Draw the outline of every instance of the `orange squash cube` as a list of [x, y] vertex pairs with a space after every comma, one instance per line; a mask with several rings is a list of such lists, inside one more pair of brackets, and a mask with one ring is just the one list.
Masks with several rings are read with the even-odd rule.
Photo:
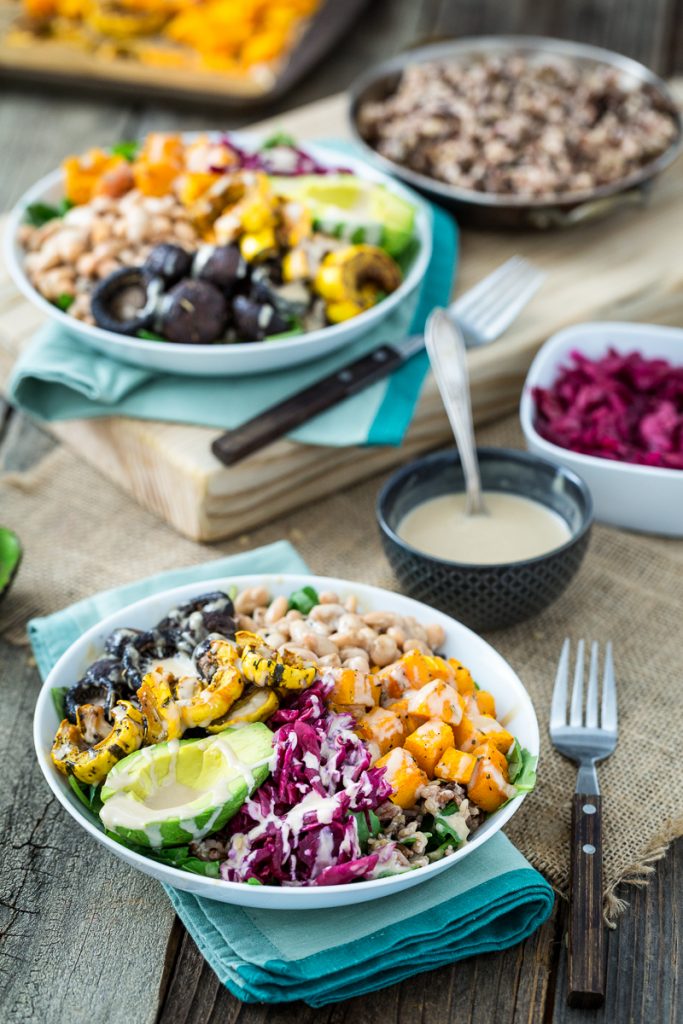
[[377, 705], [380, 693], [380, 687], [375, 678], [363, 672], [348, 668], [330, 670], [330, 674], [334, 677], [335, 682], [329, 696], [330, 703], [343, 709], [351, 706], [364, 707], [370, 710]]
[[496, 810], [506, 801], [516, 794], [515, 787], [509, 784], [508, 766], [506, 758], [491, 741], [487, 740], [481, 744], [473, 751], [476, 761], [473, 773], [467, 786], [468, 796], [476, 805], [488, 812], [492, 812]]
[[493, 717], [489, 714], [480, 712], [476, 698], [470, 697], [467, 701], [465, 714], [470, 717], [476, 730], [482, 735], [481, 743], [483, 739], [492, 740], [502, 753], [507, 753], [515, 738]]
[[476, 688], [469, 670], [456, 659], [452, 658], [447, 662], [453, 673], [455, 685], [459, 693], [465, 696], [469, 695], [475, 692]]
[[454, 688], [440, 679], [434, 679], [417, 690], [406, 693], [407, 710], [409, 715], [420, 717], [425, 721], [433, 718], [437, 718], [450, 724], [457, 724], [462, 719], [464, 704], [463, 700]]
[[434, 778], [434, 769], [446, 750], [454, 744], [453, 732], [450, 726], [438, 719], [431, 719], [422, 725], [415, 731], [409, 735], [405, 741], [404, 748], [411, 754], [418, 765], [430, 778]]
[[474, 698], [479, 712], [484, 715], [488, 715], [494, 718], [496, 717], [496, 711], [495, 700], [492, 694], [488, 691], [479, 689], [474, 694]]
[[454, 747], [450, 747], [444, 751], [434, 770], [434, 777], [465, 786], [470, 780], [476, 764], [476, 758], [471, 754], [458, 750]]
[[484, 733], [479, 730], [474, 724], [469, 715], [465, 713], [459, 722], [453, 728], [455, 743], [456, 747], [462, 751], [466, 752], [470, 752], [485, 739]]
[[374, 744], [378, 751], [378, 756], [382, 755], [394, 748], [401, 745], [405, 736], [405, 725], [399, 716], [392, 710], [377, 707], [361, 717], [356, 730], [359, 736], [364, 740]]
[[397, 747], [386, 754], [376, 762], [375, 767], [385, 768], [387, 780], [392, 787], [393, 792], [390, 798], [393, 802], [404, 809], [410, 808], [415, 804], [418, 790], [429, 781], [426, 774], [419, 768], [411, 754], [403, 748]]

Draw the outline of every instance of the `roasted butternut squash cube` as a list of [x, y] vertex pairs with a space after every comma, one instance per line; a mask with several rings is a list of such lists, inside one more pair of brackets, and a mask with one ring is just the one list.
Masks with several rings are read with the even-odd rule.
[[474, 694], [474, 698], [479, 712], [484, 715], [489, 715], [495, 719], [496, 713], [495, 699], [489, 691], [479, 689]]
[[434, 769], [446, 750], [454, 744], [453, 732], [449, 725], [438, 719], [430, 719], [407, 737], [404, 747], [413, 757], [418, 766], [428, 775], [430, 779], [434, 777]]
[[476, 805], [488, 812], [492, 812], [496, 810], [506, 801], [516, 794], [515, 787], [509, 784], [508, 767], [506, 758], [491, 741], [487, 740], [481, 744], [473, 751], [476, 761], [473, 773], [467, 786], [468, 796]]
[[460, 722], [453, 726], [455, 746], [462, 751], [470, 752], [485, 739], [484, 735], [475, 725], [473, 721], [467, 713], [464, 713]]
[[454, 747], [449, 747], [443, 753], [434, 770], [434, 777], [461, 785], [466, 785], [471, 778], [477, 759], [471, 754], [458, 750]]
[[464, 703], [462, 699], [455, 689], [447, 683], [439, 679], [435, 679], [416, 690], [405, 693], [408, 715], [420, 717], [425, 721], [433, 718], [437, 718], [450, 724], [457, 724], [462, 718]]
[[375, 744], [379, 752], [378, 756], [386, 753], [395, 747], [400, 746], [405, 736], [405, 725], [399, 716], [392, 710], [377, 707], [362, 716], [358, 722], [357, 733], [364, 740]]
[[453, 673], [455, 685], [459, 693], [465, 696], [469, 695], [475, 692], [476, 688], [469, 670], [456, 659], [452, 658], [447, 662]]
[[335, 677], [335, 682], [329, 696], [330, 703], [341, 708], [355, 706], [360, 706], [371, 709], [377, 705], [380, 693], [380, 687], [375, 677], [354, 669], [345, 668], [341, 669], [332, 669], [331, 674]]
[[387, 781], [392, 787], [393, 792], [390, 800], [405, 810], [415, 805], [418, 790], [429, 781], [426, 774], [419, 767], [410, 753], [403, 748], [397, 747], [386, 754], [377, 761], [375, 767], [385, 768]]
[[427, 655], [418, 650], [411, 650], [403, 656], [400, 662], [406, 677], [413, 687], [421, 687], [426, 683], [439, 678], [445, 682], [451, 682], [454, 678], [448, 662], [437, 656]]
[[475, 728], [482, 736], [481, 742], [485, 739], [493, 741], [502, 753], [507, 753], [515, 738], [493, 717], [489, 714], [480, 713], [476, 697], [470, 697], [467, 701], [465, 713], [472, 721]]

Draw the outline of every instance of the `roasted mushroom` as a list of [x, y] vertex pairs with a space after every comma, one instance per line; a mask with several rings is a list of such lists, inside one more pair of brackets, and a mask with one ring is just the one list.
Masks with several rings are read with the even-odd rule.
[[217, 591], [201, 595], [171, 610], [166, 617], [158, 623], [157, 629], [162, 631], [172, 629], [179, 633], [183, 642], [179, 648], [189, 654], [209, 634], [220, 634], [225, 637], [233, 637], [235, 629], [234, 606], [231, 598], [223, 592]]
[[180, 635], [177, 630], [169, 629], [165, 630], [153, 629], [139, 634], [129, 643], [124, 648], [122, 657], [123, 675], [125, 680], [131, 688], [137, 690], [141, 684], [143, 677], [161, 661], [167, 658], [171, 658], [178, 654]]
[[193, 260], [193, 256], [180, 246], [169, 243], [164, 243], [155, 246], [149, 254], [142, 267], [143, 271], [150, 277], [157, 277], [162, 279], [167, 287], [190, 275]]
[[282, 284], [277, 284], [265, 273], [259, 273], [263, 268], [257, 268], [253, 275], [249, 298], [256, 303], [272, 305], [283, 318], [288, 321], [301, 318], [309, 307], [311, 298], [310, 291], [301, 281]]
[[233, 301], [233, 313], [235, 326], [239, 340], [248, 341], [258, 341], [269, 335], [282, 333], [289, 328], [289, 322], [283, 318], [271, 304], [257, 302], [245, 296], [237, 295]]
[[157, 277], [150, 278], [140, 268], [124, 267], [114, 272], [97, 285], [91, 295], [91, 311], [97, 325], [107, 330], [120, 334], [135, 335], [142, 329], [149, 328], [153, 323], [158, 301], [164, 286], [162, 279]]
[[124, 681], [121, 662], [114, 658], [103, 658], [92, 664], [81, 679], [69, 688], [64, 697], [65, 716], [72, 723], [76, 723], [78, 707], [86, 704], [103, 707], [106, 719], [110, 720], [112, 709], [117, 701], [128, 691]]
[[382, 295], [391, 293], [399, 287], [402, 277], [400, 269], [392, 257], [379, 247], [359, 243], [328, 254], [323, 260], [315, 276], [313, 286], [315, 290], [326, 302], [326, 314], [330, 323], [336, 323], [353, 317], [372, 307]]
[[136, 637], [141, 635], [142, 631], [132, 628], [122, 627], [115, 630], [105, 639], [104, 646], [105, 651], [113, 658], [120, 660], [127, 645], [133, 641]]
[[210, 283], [226, 294], [232, 294], [241, 282], [247, 277], [248, 271], [247, 263], [242, 256], [237, 245], [232, 244], [219, 246], [206, 245], [201, 247], [195, 255], [192, 265], [192, 276], [199, 279]]
[[157, 328], [162, 335], [172, 342], [194, 344], [207, 344], [215, 341], [223, 336], [228, 320], [228, 310], [227, 301], [218, 289], [206, 281], [183, 279], [162, 297], [156, 322]]

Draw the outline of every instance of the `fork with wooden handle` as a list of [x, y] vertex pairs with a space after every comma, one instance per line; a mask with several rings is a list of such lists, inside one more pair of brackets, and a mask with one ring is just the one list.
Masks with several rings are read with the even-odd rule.
[[584, 711], [584, 640], [578, 642], [569, 714], [567, 719], [570, 642], [567, 638], [563, 645], [553, 693], [550, 720], [550, 737], [556, 750], [579, 766], [572, 808], [571, 873], [568, 970], [568, 1002], [570, 1006], [597, 1007], [603, 1004], [605, 980], [602, 866], [601, 800], [595, 764], [609, 757], [615, 749], [617, 740], [617, 709], [616, 686], [611, 643], [606, 644], [601, 700], [599, 696], [598, 668], [599, 646], [595, 641], [591, 646], [590, 664]]

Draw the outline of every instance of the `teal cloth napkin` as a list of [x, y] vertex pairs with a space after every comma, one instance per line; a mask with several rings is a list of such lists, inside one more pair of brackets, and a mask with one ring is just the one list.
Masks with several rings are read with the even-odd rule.
[[[53, 323], [42, 327], [18, 359], [8, 385], [9, 401], [38, 419], [49, 422], [114, 415], [232, 429], [267, 408], [386, 342], [390, 343], [414, 332], [421, 332], [431, 310], [449, 301], [457, 261], [458, 239], [456, 224], [446, 212], [426, 204], [433, 223], [433, 253], [424, 281], [416, 293], [378, 326], [351, 344], [326, 358], [274, 373], [234, 378], [218, 377], [185, 377], [159, 374], [109, 359]], [[288, 436], [302, 443], [332, 446], [369, 445], [400, 445], [411, 420], [429, 362], [423, 351], [385, 380], [378, 382], [307, 423]]]
[[[436, 877], [395, 895], [365, 903], [326, 910], [302, 911], [253, 910], [220, 903], [165, 886], [176, 912], [219, 979], [236, 997], [247, 1002], [287, 1002], [301, 999], [316, 1007], [386, 987], [415, 974], [483, 952], [502, 950], [522, 941], [544, 922], [551, 913], [554, 899], [551, 887], [500, 832], [467, 859]], [[306, 572], [306, 565], [289, 542], [279, 542], [256, 550], [165, 573], [94, 596], [49, 616], [30, 620], [29, 635], [41, 675], [45, 677], [57, 659], [82, 632], [106, 615], [149, 594], [178, 585], [226, 576], [226, 585], [234, 575], [261, 572]]]

